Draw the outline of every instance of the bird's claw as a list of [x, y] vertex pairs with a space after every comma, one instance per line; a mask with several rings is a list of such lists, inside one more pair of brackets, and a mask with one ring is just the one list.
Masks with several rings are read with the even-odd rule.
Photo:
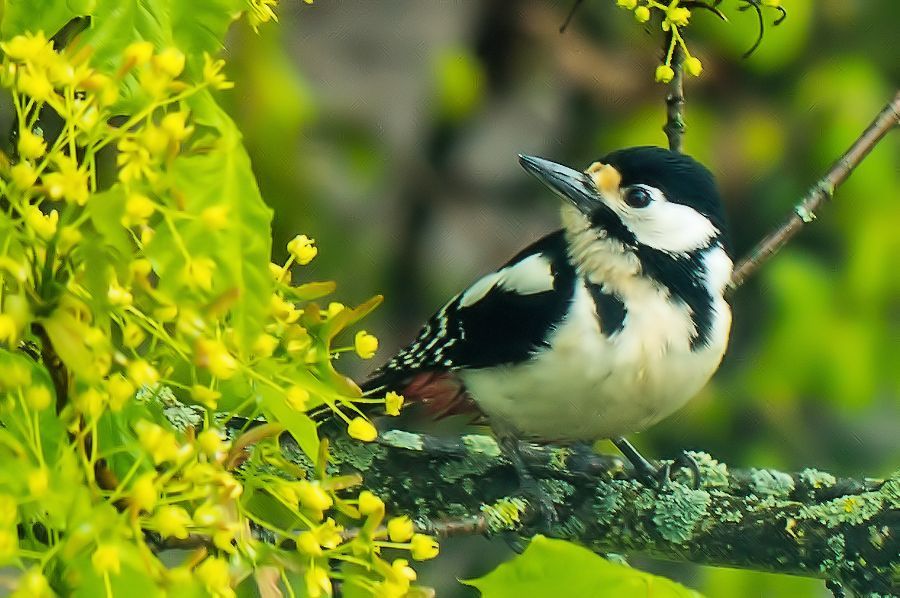
[[699, 465], [689, 452], [683, 450], [672, 462], [666, 461], [658, 468], [654, 476], [654, 480], [658, 489], [662, 489], [680, 471], [688, 472], [689, 484], [695, 491], [700, 488], [702, 477]]

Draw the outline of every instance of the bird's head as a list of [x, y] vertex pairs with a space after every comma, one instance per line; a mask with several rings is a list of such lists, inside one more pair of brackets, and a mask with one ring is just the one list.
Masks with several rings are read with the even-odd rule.
[[570, 207], [564, 213], [565, 225], [574, 231], [590, 228], [634, 251], [644, 248], [674, 255], [691, 253], [717, 244], [726, 246], [723, 208], [712, 174], [691, 157], [658, 147], [645, 146], [625, 149], [610, 153], [580, 172], [545, 159], [521, 155], [519, 163], [564, 199]]

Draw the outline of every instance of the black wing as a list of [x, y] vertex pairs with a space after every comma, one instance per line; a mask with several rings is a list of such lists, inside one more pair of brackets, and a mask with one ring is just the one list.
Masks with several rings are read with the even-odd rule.
[[[415, 340], [375, 372], [363, 388], [369, 392], [398, 387], [420, 372], [474, 369], [527, 360], [535, 350], [544, 345], [548, 330], [558, 324], [565, 314], [574, 292], [576, 273], [568, 258], [563, 231], [557, 231], [541, 239], [518, 254], [497, 271], [482, 278], [464, 292], [455, 297], [430, 318]], [[545, 287], [540, 279], [546, 271]], [[504, 274], [513, 272], [517, 275], [504, 278]]]

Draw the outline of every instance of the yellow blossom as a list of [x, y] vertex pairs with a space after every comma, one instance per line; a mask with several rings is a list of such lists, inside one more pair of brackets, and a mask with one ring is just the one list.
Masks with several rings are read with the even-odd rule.
[[403, 404], [404, 400], [403, 396], [393, 391], [389, 391], [386, 395], [385, 400], [385, 410], [387, 415], [396, 416], [400, 415], [400, 410]]
[[225, 445], [218, 431], [213, 429], [206, 429], [197, 436], [197, 441], [200, 448], [203, 453], [210, 457], [214, 457], [222, 450]]
[[59, 216], [57, 210], [51, 210], [46, 216], [37, 206], [30, 206], [25, 209], [24, 218], [25, 225], [34, 232], [36, 236], [46, 241], [50, 240], [56, 233]]
[[650, 9], [646, 6], [638, 6], [634, 11], [634, 16], [637, 21], [642, 23], [647, 22], [650, 18]]
[[159, 374], [155, 368], [147, 362], [141, 359], [137, 359], [129, 363], [127, 367], [127, 376], [136, 387], [147, 386], [151, 386], [157, 383], [159, 379]]
[[366, 516], [373, 515], [383, 515], [385, 508], [385, 504], [380, 498], [370, 491], [365, 490], [360, 493], [358, 501], [358, 506], [360, 513]]
[[17, 87], [19, 91], [31, 97], [38, 102], [46, 102], [55, 96], [55, 92], [53, 86], [48, 77], [46, 71], [27, 68], [22, 70], [18, 78]]
[[193, 131], [195, 127], [187, 125], [187, 120], [189, 115], [187, 111], [181, 110], [182, 111], [170, 112], [165, 115], [160, 122], [160, 128], [166, 132], [174, 141], [180, 142], [185, 140]]
[[378, 347], [378, 339], [365, 331], [360, 331], [355, 335], [354, 342], [355, 352], [363, 359], [371, 359], [375, 354]]
[[52, 44], [46, 37], [43, 31], [39, 31], [36, 33], [27, 32], [21, 35], [17, 35], [10, 40], [5, 42], [0, 42], [0, 48], [8, 58], [19, 61], [31, 61], [41, 63], [47, 62], [48, 56], [55, 54]]
[[346, 306], [339, 302], [330, 302], [325, 313], [325, 317], [330, 319], [334, 317], [345, 310]]
[[196, 524], [203, 527], [208, 528], [219, 525], [226, 520], [226, 514], [224, 508], [220, 505], [208, 502], [206, 502], [195, 509], [193, 519]]
[[106, 382], [106, 389], [109, 396], [109, 407], [114, 412], [119, 412], [125, 405], [135, 394], [135, 386], [126, 378], [118, 373], [110, 377]]
[[21, 330], [21, 328], [11, 315], [4, 313], [0, 313], [0, 341], [12, 347], [17, 344]]
[[390, 519], [387, 525], [387, 529], [389, 537], [392, 542], [405, 542], [411, 539], [415, 531], [414, 525], [408, 516], [403, 516]]
[[637, 0], [617, 0], [617, 5], [624, 8], [628, 10], [633, 10], [637, 5]]
[[690, 75], [695, 76], [699, 76], [702, 72], [702, 64], [700, 60], [694, 56], [690, 56], [685, 60], [684, 65], [685, 69]]
[[686, 8], [677, 6], [677, 1], [670, 4], [666, 11], [666, 17], [664, 23], [664, 25], [668, 24], [676, 26], [686, 26], [691, 15], [690, 10]]
[[217, 557], [209, 556], [195, 569], [195, 576], [213, 596], [234, 596], [235, 592], [231, 587], [231, 582], [229, 569], [227, 561]]
[[410, 548], [413, 559], [421, 561], [435, 558], [439, 552], [438, 544], [434, 538], [421, 534], [414, 534], [411, 540]]
[[252, 346], [252, 351], [256, 356], [265, 358], [271, 356], [277, 347], [279, 342], [277, 338], [268, 334], [263, 333], [255, 340]]
[[228, 80], [222, 72], [225, 62], [221, 59], [213, 59], [208, 53], [204, 52], [204, 56], [203, 79], [205, 83], [218, 90], [226, 90], [234, 87], [234, 83]]
[[300, 311], [296, 309], [293, 303], [286, 300], [278, 294], [272, 294], [270, 301], [270, 308], [273, 316], [278, 320], [286, 324], [295, 323], [300, 316]]
[[129, 348], [137, 348], [146, 338], [146, 334], [140, 326], [134, 322], [128, 322], [122, 329], [122, 341], [124, 345]]
[[18, 145], [18, 150], [21, 157], [31, 160], [39, 158], [46, 153], [47, 145], [43, 137], [27, 129], [20, 130]]
[[5, 528], [10, 527], [17, 523], [18, 519], [18, 505], [16, 499], [7, 494], [0, 494], [0, 528]]
[[100, 544], [94, 551], [91, 559], [94, 570], [100, 575], [105, 575], [110, 573], [119, 574], [121, 569], [119, 550], [117, 546], [110, 544]]
[[356, 417], [348, 424], [348, 434], [354, 438], [366, 442], [374, 441], [377, 437], [377, 431], [370, 421], [362, 417]]
[[155, 486], [156, 472], [148, 472], [143, 474], [133, 483], [130, 494], [130, 503], [133, 509], [137, 512], [143, 511], [151, 512], [155, 506], [159, 497], [158, 492]]
[[410, 567], [408, 561], [405, 559], [396, 559], [392, 562], [391, 567], [396, 578], [403, 579], [407, 581], [414, 581], [418, 578], [415, 570]]
[[316, 536], [312, 531], [305, 531], [297, 535], [296, 544], [298, 550], [308, 555], [316, 557], [321, 556], [323, 552]]
[[191, 398], [195, 401], [211, 409], [215, 409], [221, 396], [220, 392], [202, 385], [195, 385], [191, 387], [190, 392]]
[[126, 307], [131, 305], [133, 301], [133, 296], [129, 290], [121, 286], [115, 281], [108, 286], [107, 297], [111, 305], [119, 307]]
[[294, 385], [287, 389], [285, 396], [286, 401], [290, 407], [297, 411], [305, 411], [310, 394], [307, 390], [302, 387]]
[[342, 543], [343, 539], [341, 534], [345, 529], [341, 526], [336, 524], [333, 518], [328, 518], [327, 520], [312, 530], [321, 546], [328, 549], [334, 549]]
[[311, 262], [313, 258], [317, 255], [318, 251], [314, 244], [315, 240], [310, 238], [305, 235], [296, 235], [287, 245], [288, 252], [294, 257], [298, 264], [302, 265], [306, 265]]
[[674, 71], [670, 65], [664, 64], [658, 66], [655, 73], [655, 78], [657, 82], [667, 83], [671, 81], [674, 77]]
[[333, 500], [329, 494], [324, 490], [318, 482], [311, 482], [307, 480], [301, 480], [295, 485], [295, 489], [299, 502], [305, 507], [313, 511], [320, 512], [327, 510], [333, 505]]
[[119, 178], [123, 183], [127, 183], [145, 178], [153, 180], [156, 176], [153, 170], [153, 161], [150, 153], [147, 148], [133, 137], [124, 137], [119, 141], [117, 146], [119, 151], [116, 161], [119, 168]]
[[126, 47], [123, 53], [125, 63], [122, 68], [130, 68], [134, 66], [141, 66], [147, 63], [152, 57], [154, 48], [152, 43], [147, 41], [138, 41], [132, 43]]
[[311, 598], [320, 598], [323, 596], [333, 596], [333, 590], [331, 581], [326, 570], [311, 563], [307, 569], [305, 576], [306, 589], [307, 595]]
[[260, 24], [268, 22], [272, 20], [277, 22], [277, 17], [272, 7], [277, 4], [277, 0], [250, 0], [250, 10], [248, 13], [248, 20], [252, 28], [257, 31]]
[[105, 394], [94, 388], [90, 387], [77, 395], [74, 403], [77, 410], [82, 414], [95, 418], [100, 416], [107, 402], [108, 398]]
[[11, 598], [49, 598], [55, 595], [51, 589], [48, 581], [41, 571], [40, 566], [34, 566], [19, 576], [17, 589], [11, 594]]
[[27, 161], [22, 161], [10, 167], [10, 179], [17, 188], [22, 189], [26, 189], [32, 187], [37, 180], [38, 175], [37, 171], [31, 163]]
[[27, 404], [32, 410], [41, 411], [50, 406], [53, 400], [52, 394], [49, 388], [44, 385], [36, 385], [34, 386], [30, 386], [25, 393], [25, 399]]
[[186, 510], [179, 506], [171, 505], [161, 506], [154, 516], [152, 521], [160, 535], [164, 538], [172, 537], [182, 539], [187, 538], [188, 534], [187, 526], [191, 524], [191, 519]]
[[217, 339], [200, 339], [197, 343], [195, 353], [195, 363], [200, 367], [206, 368], [215, 377], [227, 380], [234, 376], [238, 369], [239, 365], [236, 359], [231, 354], [222, 342]]
[[163, 50], [158, 54], [152, 58], [153, 64], [156, 68], [172, 78], [178, 77], [184, 69], [185, 63], [185, 56], [181, 51], [174, 47], [170, 47]]
[[53, 159], [57, 170], [45, 174], [42, 179], [48, 196], [54, 200], [61, 200], [83, 206], [87, 201], [89, 194], [89, 176], [87, 170], [80, 168], [77, 162], [69, 156], [61, 154], [56, 154]]
[[125, 203], [124, 214], [122, 218], [122, 222], [123, 226], [133, 226], [146, 224], [148, 219], [156, 212], [156, 205], [150, 198], [143, 194], [134, 192], [128, 194]]

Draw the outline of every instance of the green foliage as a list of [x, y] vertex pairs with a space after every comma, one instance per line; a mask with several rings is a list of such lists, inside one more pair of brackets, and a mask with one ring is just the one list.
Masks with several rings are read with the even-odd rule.
[[478, 589], [485, 598], [518, 598], [524, 596], [584, 596], [618, 598], [622, 596], [656, 598], [700, 598], [700, 594], [670, 580], [631, 568], [627, 565], [610, 561], [585, 548], [572, 543], [548, 538], [538, 535], [533, 538], [524, 553], [499, 567], [481, 578], [464, 582]]
[[[332, 576], [366, 595], [405, 595], [416, 575], [405, 559], [384, 560], [381, 550], [406, 550], [419, 561], [437, 555], [435, 540], [415, 532], [410, 521], [392, 519], [384, 530], [385, 505], [370, 492], [358, 490], [359, 478], [326, 475], [327, 455], [310, 412], [333, 412], [355, 438], [371, 442], [376, 432], [354, 403], [383, 403], [385, 399], [361, 399], [358, 387], [334, 369], [332, 359], [342, 351], [372, 358], [378, 339], [359, 330], [352, 345], [338, 345], [341, 334], [379, 304], [378, 296], [353, 309], [336, 302], [321, 307], [313, 301], [335, 290], [331, 282], [292, 283], [292, 275], [318, 255], [314, 240], [299, 234], [289, 245], [287, 263], [271, 264], [271, 212], [261, 197], [239, 130], [218, 103], [217, 92], [233, 87], [222, 74], [223, 62], [212, 58], [232, 21], [246, 9], [254, 26], [271, 19], [271, 0], [213, 1], [195, 4], [163, 0], [43, 3], [38, 15], [27, 2], [6, 2], [0, 27], [6, 36], [0, 84], [15, 110], [15, 141], [0, 157], [0, 425], [0, 564], [22, 570], [12, 589], [21, 596], [126, 594], [138, 586], [152, 595], [226, 595], [275, 587], [310, 597], [332, 594]], [[298, 467], [281, 454], [280, 434], [291, 433], [312, 466]], [[185, 542], [196, 550], [182, 557], [159, 557], [170, 541]], [[45, 34], [68, 24], [65, 41], [50, 42]], [[351, 573], [337, 571], [347, 560], [360, 567]], [[271, 423], [237, 425], [261, 415]]]

